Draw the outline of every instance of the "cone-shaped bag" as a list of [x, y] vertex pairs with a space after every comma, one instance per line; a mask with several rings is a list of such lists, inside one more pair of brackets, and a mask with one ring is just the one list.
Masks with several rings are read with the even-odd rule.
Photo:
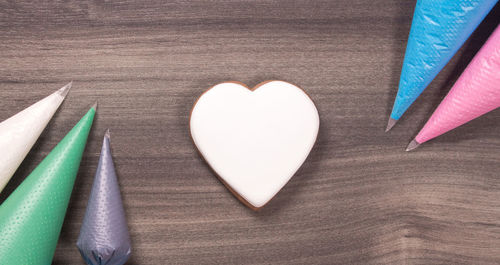
[[427, 141], [459, 126], [486, 113], [500, 107], [500, 25], [490, 37], [470, 63], [428, 121], [419, 133], [416, 138], [417, 143], [422, 143]]
[[91, 193], [77, 243], [77, 246], [86, 263], [90, 265], [123, 265], [128, 259], [131, 252], [131, 244], [126, 219], [114, 166], [111, 155], [110, 145], [109, 130], [104, 138], [101, 154]]
[[63, 222], [74, 183], [95, 113], [94, 106], [19, 186], [0, 206], [0, 265], [44, 265], [51, 264]]
[[65, 86], [52, 94], [34, 104], [8, 119], [0, 123], [0, 193], [10, 179], [26, 156], [54, 114], [63, 101], [68, 92], [71, 87], [71, 82]]
[[454, 55], [497, 2], [497, 0], [418, 0], [415, 9], [401, 74], [398, 91], [391, 115], [391, 119], [398, 120]]

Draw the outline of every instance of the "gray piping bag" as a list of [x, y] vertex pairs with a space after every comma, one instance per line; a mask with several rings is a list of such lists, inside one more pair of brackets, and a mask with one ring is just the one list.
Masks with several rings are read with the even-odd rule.
[[105, 134], [100, 158], [89, 200], [77, 243], [77, 246], [86, 263], [90, 265], [122, 265], [127, 261], [131, 253], [131, 243], [120, 191], [114, 166], [111, 155], [110, 144], [109, 129]]

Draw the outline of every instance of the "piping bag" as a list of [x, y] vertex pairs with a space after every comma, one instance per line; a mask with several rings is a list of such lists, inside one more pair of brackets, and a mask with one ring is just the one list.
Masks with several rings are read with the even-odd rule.
[[105, 135], [100, 158], [87, 207], [77, 243], [77, 246], [83, 258], [88, 265], [123, 265], [128, 259], [131, 252], [131, 244], [124, 210], [119, 187], [111, 154], [110, 145], [110, 135], [108, 130]]
[[0, 123], [0, 192], [2, 191], [37, 140], [65, 98], [71, 87], [72, 83], [69, 83], [55, 92], [27, 108], [6, 120]]
[[411, 28], [400, 78], [399, 87], [386, 132], [390, 129], [444, 67], [499, 0], [418, 0], [415, 9]]
[[436, 137], [470, 121], [488, 112], [500, 107], [500, 26], [498, 26], [461, 75], [448, 94], [443, 100], [414, 140], [409, 147], [410, 151], [420, 144]]
[[51, 264], [70, 198], [82, 156], [93, 121], [95, 114], [95, 105], [87, 113], [50, 153], [0, 206], [0, 264], [5, 265], [44, 265]]

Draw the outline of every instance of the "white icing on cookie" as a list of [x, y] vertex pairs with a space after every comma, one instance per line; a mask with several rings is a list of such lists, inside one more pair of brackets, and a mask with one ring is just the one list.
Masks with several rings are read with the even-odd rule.
[[295, 173], [306, 159], [316, 140], [319, 127], [319, 115], [313, 102], [303, 90], [289, 83], [281, 81], [271, 81], [260, 85], [253, 91], [242, 85], [230, 82], [216, 85], [201, 96], [193, 107], [190, 123], [191, 134], [195, 144], [204, 158], [213, 169], [234, 191], [255, 208], [260, 208], [276, 195]]

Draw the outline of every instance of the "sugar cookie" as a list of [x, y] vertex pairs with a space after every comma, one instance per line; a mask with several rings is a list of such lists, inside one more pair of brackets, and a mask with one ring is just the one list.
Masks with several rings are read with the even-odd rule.
[[266, 81], [251, 89], [240, 83], [234, 82], [227, 82], [216, 85], [201, 95], [193, 107], [190, 120], [190, 129], [192, 138], [200, 153], [210, 166], [235, 196], [252, 209], [256, 210], [262, 207], [277, 194], [282, 187], [287, 183], [304, 162], [315, 143], [319, 127], [319, 117], [316, 107], [308, 95], [300, 88], [292, 84], [281, 81]]

